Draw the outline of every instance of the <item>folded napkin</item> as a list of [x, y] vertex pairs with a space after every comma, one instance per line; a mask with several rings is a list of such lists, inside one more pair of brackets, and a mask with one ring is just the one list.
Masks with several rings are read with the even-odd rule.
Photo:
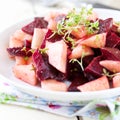
[[23, 106], [29, 108], [38, 109], [36, 110], [41, 110], [56, 114], [68, 117], [80, 116], [84, 116], [95, 119], [96, 120], [119, 120], [120, 118], [120, 100], [119, 96], [108, 99], [102, 100], [96, 100], [92, 101], [89, 103], [85, 105], [76, 105], [68, 103], [62, 103], [54, 101], [49, 101], [43, 98], [34, 96], [27, 93], [23, 92], [4, 79], [5, 78], [0, 75], [0, 103], [3, 104], [10, 104], [14, 105]]

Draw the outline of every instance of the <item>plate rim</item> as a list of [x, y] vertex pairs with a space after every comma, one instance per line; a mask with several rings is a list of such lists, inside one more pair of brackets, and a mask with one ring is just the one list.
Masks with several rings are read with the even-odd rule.
[[[39, 90], [37, 87], [37, 89], [32, 86], [31, 85], [31, 90], [29, 85], [24, 87], [26, 87], [25, 89], [22, 84], [13, 83], [15, 82], [13, 81], [12, 81], [7, 78], [0, 73], [0, 78], [2, 78], [6, 80], [15, 86], [22, 91], [26, 91], [29, 94], [36, 95], [37, 96], [52, 100], [59, 101], [59, 100], [64, 102], [67, 101], [65, 102], [73, 101], [81, 101], [86, 100], [84, 101], [91, 100], [92, 100], [96, 98], [97, 95], [97, 99], [103, 99], [103, 98], [103, 97], [101, 97], [103, 93], [105, 94], [109, 94], [104, 97], [104, 98], [110, 98], [108, 97], [110, 97], [110, 93], [114, 94], [113, 93], [117, 96], [118, 94], [119, 96], [120, 90], [120, 88], [115, 88], [104, 90], [99, 91], [85, 92], [64, 92], [45, 90], [40, 88]], [[116, 10], [109, 9], [97, 8], [92, 9], [95, 11], [107, 11], [111, 12], [110, 11], [119, 13], [120, 15], [120, 11]], [[20, 21], [10, 26], [1, 32], [0, 31], [0, 35], [1, 37], [2, 33], [4, 33], [6, 30], [11, 28], [18, 24], [23, 22], [27, 20], [23, 20], [21, 21]], [[89, 99], [88, 99], [84, 96], [89, 96]], [[35, 91], [35, 93], [33, 94], [32, 93], [34, 89]], [[66, 96], [65, 98], [62, 96]], [[31, 19], [30, 17], [29, 19]], [[33, 16], [32, 17], [33, 19]], [[76, 99], [77, 97], [77, 100]]]

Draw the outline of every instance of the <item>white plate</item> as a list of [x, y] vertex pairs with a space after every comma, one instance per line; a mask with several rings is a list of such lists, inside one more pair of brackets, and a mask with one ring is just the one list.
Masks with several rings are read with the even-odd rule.
[[[96, 99], [100, 99], [112, 97], [119, 95], [120, 95], [120, 88], [116, 88], [107, 90], [92, 92], [62, 92], [48, 91], [44, 90], [39, 87], [35, 86], [32, 86], [14, 77], [14, 76], [12, 72], [12, 68], [14, 65], [14, 61], [10, 60], [10, 59], [8, 56], [6, 49], [8, 45], [9, 38], [12, 33], [19, 28], [20, 28], [24, 25], [29, 21], [31, 20], [26, 20], [28, 21], [21, 22], [9, 27], [9, 28], [5, 30], [1, 33], [0, 34], [0, 77], [7, 80], [15, 86], [19, 88], [21, 90], [27, 93], [34, 95], [50, 100], [62, 102], [69, 102], [67, 103], [74, 102], [83, 102]], [[115, 21], [120, 21], [120, 11], [111, 10], [103, 9], [95, 9], [95, 10], [99, 15], [100, 18], [110, 18], [110, 17], [114, 18]]]

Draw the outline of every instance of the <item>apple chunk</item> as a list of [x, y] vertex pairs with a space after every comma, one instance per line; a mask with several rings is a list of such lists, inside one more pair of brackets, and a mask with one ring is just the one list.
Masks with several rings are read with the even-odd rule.
[[81, 42], [82, 45], [84, 45], [94, 48], [101, 48], [105, 46], [106, 42], [106, 33], [102, 33], [100, 34], [94, 35], [82, 41]]
[[69, 59], [76, 59], [82, 57], [82, 55], [85, 56], [93, 55], [94, 53], [90, 47], [79, 44], [72, 50], [72, 52], [69, 57]]
[[44, 30], [46, 29], [35, 28], [34, 31], [32, 42], [31, 47], [32, 49], [36, 49], [40, 47], [42, 43], [45, 36], [46, 31]]
[[45, 80], [41, 81], [41, 88], [48, 90], [59, 91], [67, 91], [67, 85], [63, 82], [58, 81], [53, 79], [47, 79], [49, 80]]
[[47, 45], [48, 50], [49, 62], [49, 63], [58, 70], [62, 72], [63, 73], [67, 72], [66, 71], [66, 67], [67, 55], [67, 47], [66, 43], [62, 40], [52, 43], [48, 42], [50, 43]]
[[119, 74], [115, 74], [117, 75], [113, 77], [113, 88], [120, 87], [120, 73], [117, 73]]
[[103, 76], [99, 78], [84, 84], [77, 87], [81, 92], [92, 91], [96, 91], [108, 89], [110, 88], [108, 80], [109, 79], [105, 76]]
[[104, 67], [110, 71], [114, 73], [120, 72], [120, 61], [108, 60], [102, 60], [104, 61], [100, 61], [100, 65]]
[[23, 80], [23, 81], [28, 83], [32, 85], [36, 85], [37, 83], [36, 75], [35, 74], [35, 70], [34, 72], [32, 64], [28, 64], [30, 65], [15, 65], [13, 69], [14, 75], [19, 79]]

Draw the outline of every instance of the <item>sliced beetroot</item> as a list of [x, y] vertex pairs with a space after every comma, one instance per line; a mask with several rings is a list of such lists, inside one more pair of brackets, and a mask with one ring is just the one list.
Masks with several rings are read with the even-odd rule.
[[7, 48], [7, 52], [12, 56], [18, 56], [27, 57], [28, 55], [28, 57], [32, 56], [32, 53], [30, 49], [29, 48], [21, 47], [15, 47], [13, 48]]
[[120, 41], [120, 37], [116, 34], [113, 32], [111, 32], [111, 33], [107, 35], [106, 42], [106, 47], [116, 47], [117, 45]]
[[115, 48], [116, 48], [120, 50], [120, 41], [116, 44]]
[[[60, 41], [62, 39], [62, 36], [59, 35], [57, 33], [55, 34], [53, 33], [53, 31], [50, 30], [48, 31], [49, 33], [47, 33], [45, 37], [46, 37], [46, 40], [48, 40], [49, 42], [56, 42], [56, 41]], [[48, 34], [48, 35], [47, 35]], [[54, 35], [53, 34], [54, 34]], [[53, 36], [52, 35], [53, 35]]]
[[31, 41], [27, 40], [25, 40], [24, 43], [24, 47], [29, 48], [31, 48]]
[[101, 48], [102, 55], [102, 59], [107, 60], [116, 60], [120, 61], [120, 50], [116, 48], [104, 47], [106, 48]]
[[22, 26], [22, 31], [28, 34], [33, 35], [34, 31], [34, 28], [47, 28], [48, 22], [43, 19], [45, 18], [41, 17], [36, 17], [35, 16], [34, 21], [23, 27]]
[[111, 18], [107, 18], [109, 19], [101, 20], [100, 18], [99, 23], [99, 29], [98, 33], [103, 33], [108, 32], [112, 29], [113, 23], [113, 19]]
[[36, 74], [39, 81], [50, 79], [53, 79], [63, 81], [65, 79], [65, 75], [57, 70], [49, 64], [48, 60], [48, 56], [45, 54], [42, 55], [39, 51], [38, 48], [33, 54], [32, 59], [33, 57], [33, 61], [36, 69]]
[[57, 34], [53, 34], [55, 33], [51, 30], [49, 28], [45, 36], [45, 37], [41, 46], [41, 48], [44, 48], [46, 44], [46, 41], [53, 42], [60, 41], [62, 38], [63, 37]]
[[74, 92], [72, 91], [76, 92], [80, 90], [77, 89], [78, 86], [83, 84], [89, 81], [81, 74], [80, 75], [78, 78], [76, 78], [73, 80], [68, 88], [69, 93], [70, 92]]
[[88, 79], [89, 80], [91, 80], [101, 77], [103, 72], [103, 68], [99, 63], [101, 60], [101, 56], [97, 56], [99, 57], [95, 57], [85, 69], [84, 71], [85, 75]]
[[95, 57], [92, 55], [88, 55], [90, 56], [85, 56], [83, 59], [83, 63], [84, 67], [87, 67], [93, 59]]
[[101, 50], [98, 48], [92, 48], [92, 49], [94, 53], [94, 57], [100, 56], [101, 54]]
[[[77, 78], [81, 75], [79, 74], [83, 74], [82, 71], [82, 70], [78, 62], [70, 62], [68, 59], [67, 65], [66, 69], [67, 68], [66, 72], [67, 70], [66, 75], [68, 80], [72, 81], [72, 80]], [[79, 61], [81, 60], [79, 59], [78, 59]]]

